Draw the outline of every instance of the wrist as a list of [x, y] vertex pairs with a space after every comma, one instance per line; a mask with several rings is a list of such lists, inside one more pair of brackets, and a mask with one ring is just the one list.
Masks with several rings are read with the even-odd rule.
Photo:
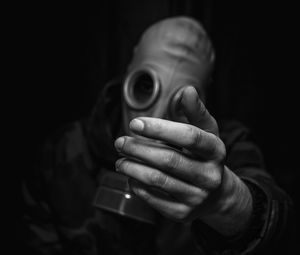
[[265, 231], [268, 227], [266, 225], [268, 214], [268, 200], [266, 195], [262, 189], [251, 181], [247, 179], [243, 179], [248, 188], [251, 193], [252, 199], [252, 207], [253, 207], [250, 219], [246, 229], [242, 232], [238, 232], [237, 234], [230, 236], [226, 236], [217, 231], [207, 224], [200, 220], [194, 221], [192, 227], [192, 231], [195, 237], [196, 245], [201, 247], [209, 253], [213, 252], [215, 254], [222, 254], [227, 252], [237, 254], [245, 254], [255, 249], [260, 249], [265, 241], [265, 238], [263, 238]]
[[241, 179], [225, 166], [224, 169], [222, 184], [219, 190], [218, 190], [216, 206], [215, 206], [213, 211], [200, 219], [221, 234], [227, 236], [233, 236], [238, 234], [242, 232], [246, 229], [248, 224], [251, 217], [252, 209], [252, 203], [253, 203], [251, 194], [247, 186]]

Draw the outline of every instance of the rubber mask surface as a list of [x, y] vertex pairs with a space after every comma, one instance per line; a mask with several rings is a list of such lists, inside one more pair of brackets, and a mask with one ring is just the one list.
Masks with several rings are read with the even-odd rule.
[[145, 31], [139, 43], [135, 49], [132, 61], [128, 68], [126, 77], [123, 86], [123, 106], [124, 126], [126, 134], [131, 134], [128, 128], [128, 124], [132, 119], [140, 116], [144, 116], [162, 118], [182, 122], [186, 122], [185, 118], [178, 107], [178, 102], [180, 91], [183, 87], [191, 85], [195, 87], [202, 98], [205, 87], [209, 80], [214, 60], [214, 52], [210, 40], [201, 25], [193, 19], [185, 17], [176, 17], [164, 20], [155, 24]]

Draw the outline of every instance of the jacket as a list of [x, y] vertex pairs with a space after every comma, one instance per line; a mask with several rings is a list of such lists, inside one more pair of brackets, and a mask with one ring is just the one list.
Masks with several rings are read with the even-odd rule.
[[27, 246], [38, 254], [175, 254], [264, 254], [285, 235], [290, 215], [292, 202], [289, 197], [275, 182], [266, 168], [261, 151], [254, 143], [249, 130], [237, 121], [227, 120], [219, 121], [220, 136], [227, 148], [227, 156], [225, 164], [241, 178], [248, 186], [253, 196], [254, 206], [251, 226], [245, 235], [229, 238], [225, 238], [200, 221], [196, 221], [188, 224], [176, 223], [162, 217], [157, 225], [144, 224], [94, 207], [93, 203], [99, 184], [99, 177], [103, 169], [114, 171], [114, 164], [118, 157], [113, 145], [114, 140], [123, 133], [121, 126], [121, 86], [117, 83], [113, 83], [103, 90], [91, 114], [88, 118], [68, 124], [46, 141], [34, 178], [24, 181], [22, 187], [25, 207], [24, 216], [25, 233], [23, 239]]

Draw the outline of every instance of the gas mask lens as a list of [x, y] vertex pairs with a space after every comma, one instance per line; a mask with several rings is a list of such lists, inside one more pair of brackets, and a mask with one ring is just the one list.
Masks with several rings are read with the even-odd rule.
[[136, 110], [143, 110], [150, 107], [154, 103], [158, 96], [160, 87], [159, 89], [160, 84], [157, 77], [156, 77], [155, 73], [150, 70], [137, 70], [139, 71], [134, 71], [130, 73], [127, 77], [125, 81], [124, 88], [124, 97], [128, 105], [132, 108]]

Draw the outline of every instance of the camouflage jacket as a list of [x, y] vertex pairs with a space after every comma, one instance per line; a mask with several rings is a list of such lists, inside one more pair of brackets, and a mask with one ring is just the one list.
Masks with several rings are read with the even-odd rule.
[[114, 86], [104, 90], [90, 117], [86, 120], [77, 121], [66, 126], [50, 138], [45, 144], [40, 163], [35, 172], [35, 178], [24, 181], [22, 187], [25, 206], [24, 220], [25, 228], [24, 241], [33, 254], [165, 254], [249, 254], [266, 251], [284, 235], [291, 203], [287, 194], [278, 187], [265, 168], [261, 152], [251, 139], [249, 131], [238, 122], [230, 121], [219, 122], [220, 136], [227, 148], [227, 154], [226, 165], [246, 182], [254, 198], [254, 210], [252, 222], [246, 234], [228, 239], [218, 234], [200, 221], [187, 224], [176, 223], [162, 218], [158, 225], [145, 224], [98, 209], [93, 206], [93, 202], [99, 182], [99, 175], [103, 168], [114, 170], [114, 163], [118, 156], [113, 147], [114, 139], [121, 134], [120, 125], [121, 116], [120, 91]]

